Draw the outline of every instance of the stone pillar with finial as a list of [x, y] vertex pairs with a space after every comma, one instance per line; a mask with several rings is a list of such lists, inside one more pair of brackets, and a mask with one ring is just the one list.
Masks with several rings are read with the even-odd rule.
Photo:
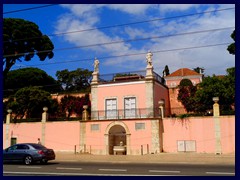
[[97, 84], [98, 84], [99, 76], [99, 64], [100, 64], [98, 59], [95, 57], [94, 64], [93, 63], [94, 67], [94, 72], [92, 74], [93, 78], [91, 84], [94, 84], [92, 85]]
[[221, 139], [221, 126], [219, 117], [220, 115], [220, 110], [218, 102], [219, 101], [219, 97], [213, 97], [214, 104], [213, 107], [213, 115], [214, 121], [215, 137], [215, 154], [220, 155], [218, 154], [222, 154]]
[[153, 69], [152, 58], [153, 54], [150, 52], [152, 51], [148, 51], [147, 55], [146, 56], [147, 67], [146, 68], [146, 79], [153, 79]]
[[10, 109], [7, 110], [8, 113], [6, 117], [6, 139], [5, 143], [7, 144], [5, 144], [6, 148], [10, 146], [9, 135], [9, 128], [12, 117], [12, 110]]
[[153, 95], [154, 87], [154, 81], [153, 68], [152, 59], [153, 53], [152, 55], [151, 51], [148, 51], [147, 55], [146, 56], [147, 67], [146, 68], [146, 75], [145, 79], [146, 89], [146, 107], [148, 110], [148, 117], [153, 117], [154, 111], [154, 99]]
[[94, 64], [94, 72], [92, 74], [93, 78], [91, 82], [91, 94], [92, 98], [91, 103], [91, 118], [95, 118], [95, 111], [96, 113], [98, 109], [97, 106], [97, 101], [98, 97], [97, 92], [99, 80], [99, 65], [100, 63], [98, 59], [96, 58], [95, 58], [94, 62], [93, 66]]
[[84, 105], [83, 108], [84, 109], [82, 115], [82, 120], [86, 121], [87, 119], [88, 121], [88, 111], [87, 110], [88, 106], [86, 105]]
[[41, 142], [44, 146], [45, 144], [45, 136], [46, 122], [48, 119], [48, 115], [47, 110], [48, 112], [48, 107], [43, 107], [42, 120], [42, 133]]

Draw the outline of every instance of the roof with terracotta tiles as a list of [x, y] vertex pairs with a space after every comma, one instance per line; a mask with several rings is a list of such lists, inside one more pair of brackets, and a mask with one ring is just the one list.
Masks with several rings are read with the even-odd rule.
[[198, 75], [202, 75], [193, 70], [186, 68], [182, 68], [180, 69], [179, 69], [165, 77], [169, 77], [184, 76], [189, 76]]

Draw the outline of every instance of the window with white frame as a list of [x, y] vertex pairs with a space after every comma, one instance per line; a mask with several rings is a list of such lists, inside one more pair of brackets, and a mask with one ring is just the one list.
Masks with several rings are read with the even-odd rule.
[[124, 110], [125, 118], [135, 118], [136, 116], [136, 98], [134, 97], [126, 97], [128, 98], [124, 98]]
[[117, 99], [115, 98], [111, 99], [106, 99], [106, 118], [109, 119], [116, 119], [117, 117]]

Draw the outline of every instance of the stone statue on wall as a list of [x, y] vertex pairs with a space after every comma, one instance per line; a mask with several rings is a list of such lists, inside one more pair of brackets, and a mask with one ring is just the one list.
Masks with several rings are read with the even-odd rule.
[[148, 51], [147, 56], [146, 54], [146, 58], [147, 66], [152, 66], [152, 59], [153, 53], [152, 55], [151, 51]]
[[99, 64], [100, 64], [98, 59], [96, 58], [95, 57], [94, 64], [94, 72], [97, 72], [98, 74], [99, 70]]

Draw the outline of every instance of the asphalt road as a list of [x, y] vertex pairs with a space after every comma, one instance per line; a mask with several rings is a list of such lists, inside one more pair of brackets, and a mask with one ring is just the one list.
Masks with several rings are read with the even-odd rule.
[[27, 166], [22, 164], [3, 164], [3, 175], [6, 176], [235, 176], [235, 166], [233, 165], [200, 164], [174, 163], [149, 164], [147, 163], [123, 163], [89, 162], [61, 162], [53, 161], [45, 165], [39, 164], [35, 164]]

